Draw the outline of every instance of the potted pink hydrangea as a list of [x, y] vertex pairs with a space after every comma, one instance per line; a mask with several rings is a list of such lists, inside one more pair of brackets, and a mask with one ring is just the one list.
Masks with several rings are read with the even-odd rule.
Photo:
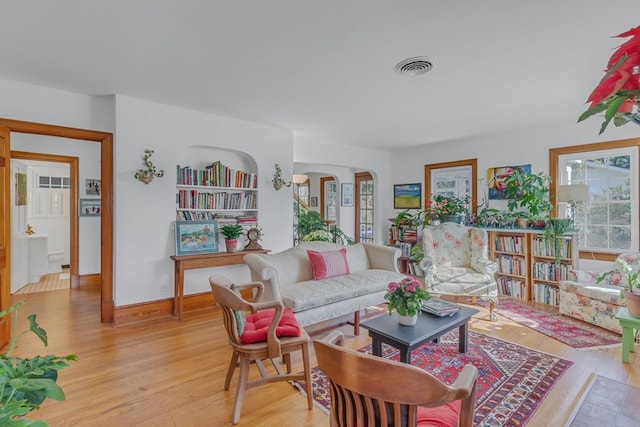
[[395, 311], [398, 313], [400, 323], [404, 325], [414, 325], [417, 320], [417, 316], [420, 312], [424, 301], [428, 300], [430, 296], [427, 291], [423, 289], [422, 285], [415, 277], [407, 276], [399, 282], [391, 282], [388, 284], [387, 291], [384, 297], [388, 302], [387, 308], [390, 315]]

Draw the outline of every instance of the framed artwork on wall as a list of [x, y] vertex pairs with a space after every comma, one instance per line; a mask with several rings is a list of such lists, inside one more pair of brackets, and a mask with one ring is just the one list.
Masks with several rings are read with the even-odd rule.
[[531, 164], [527, 164], [525, 165], [509, 166], [490, 168], [487, 169], [488, 198], [491, 200], [502, 199], [507, 199], [504, 191], [506, 178], [513, 174], [514, 170], [518, 170], [522, 172], [531, 173]]
[[316, 197], [311, 197], [310, 200], [310, 206], [313, 207], [317, 207], [318, 205], [318, 198]]
[[175, 221], [175, 228], [176, 255], [188, 255], [210, 253], [214, 253], [219, 252], [218, 231], [217, 221], [213, 220], [207, 221]]
[[101, 199], [79, 199], [79, 203], [78, 205], [79, 211], [79, 215], [87, 217], [92, 216], [101, 216]]
[[90, 195], [92, 196], [101, 194], [101, 181], [98, 179], [86, 179], [85, 182], [85, 191], [86, 195]]
[[421, 183], [412, 183], [410, 184], [402, 184], [394, 185], [394, 209], [412, 209], [421, 207]]
[[341, 206], [346, 207], [350, 207], [354, 206], [354, 183], [343, 183], [341, 186]]

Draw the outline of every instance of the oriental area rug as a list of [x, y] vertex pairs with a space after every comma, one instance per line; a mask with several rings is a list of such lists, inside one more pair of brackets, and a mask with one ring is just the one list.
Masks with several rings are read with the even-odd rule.
[[[581, 350], [591, 350], [621, 346], [621, 336], [611, 331], [557, 313], [545, 311], [529, 305], [521, 303], [512, 298], [500, 298], [499, 303], [494, 312], [522, 325], [530, 328], [559, 341], [573, 348]], [[488, 305], [486, 301], [477, 301], [481, 305]]]
[[[451, 331], [442, 336], [440, 343], [426, 344], [412, 352], [412, 364], [429, 372], [448, 384], [452, 384], [465, 364], [471, 364], [477, 367], [479, 374], [474, 427], [524, 426], [558, 380], [572, 364], [570, 361], [469, 330], [468, 352], [462, 354], [458, 352], [458, 331]], [[313, 392], [316, 405], [328, 413], [330, 406], [330, 394], [326, 376], [315, 366], [312, 370]], [[398, 361], [399, 351], [383, 343], [383, 357]], [[303, 393], [305, 381], [296, 381], [292, 384]], [[358, 350], [369, 354], [372, 350], [370, 345]]]

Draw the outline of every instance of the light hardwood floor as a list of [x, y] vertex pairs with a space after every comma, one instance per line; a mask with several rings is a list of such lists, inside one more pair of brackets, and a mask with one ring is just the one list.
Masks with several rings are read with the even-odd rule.
[[[211, 427], [231, 425], [231, 410], [236, 382], [235, 376], [230, 391], [223, 391], [224, 377], [230, 357], [219, 309], [213, 308], [186, 313], [182, 322], [170, 317], [159, 320], [114, 328], [99, 323], [99, 288], [90, 288], [13, 296], [13, 301], [24, 300], [29, 301], [21, 310], [19, 324], [24, 327], [28, 313], [36, 313], [38, 322], [48, 331], [50, 345], [45, 351], [32, 336], [24, 336], [16, 353], [23, 355], [76, 353], [80, 360], [60, 373], [59, 384], [64, 388], [67, 398], [65, 402], [47, 401], [35, 415], [49, 422], [51, 426], [203, 426]], [[631, 364], [622, 364], [620, 348], [594, 351], [578, 351], [501, 317], [495, 322], [488, 322], [485, 310], [470, 322], [471, 329], [572, 360], [574, 364], [554, 387], [528, 425], [533, 426], [563, 426], [593, 373], [640, 387], [640, 356], [631, 355]], [[328, 417], [316, 407], [311, 411], [306, 410], [306, 400], [288, 383], [278, 383], [247, 391], [239, 426], [328, 426]], [[348, 338], [347, 345], [357, 348], [370, 342], [365, 329], [355, 338], [349, 325], [340, 326]], [[325, 324], [322, 331], [310, 331], [315, 338], [320, 337], [333, 326]], [[300, 369], [300, 360], [295, 360], [295, 368]]]

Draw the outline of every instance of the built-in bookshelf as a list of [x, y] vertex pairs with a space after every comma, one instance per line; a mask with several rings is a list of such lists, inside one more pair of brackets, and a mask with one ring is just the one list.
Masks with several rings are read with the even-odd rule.
[[497, 263], [499, 269], [495, 276], [499, 293], [526, 300], [554, 305], [558, 305], [558, 288], [560, 280], [565, 280], [570, 269], [577, 268], [578, 252], [574, 245], [574, 237], [570, 235], [562, 236], [557, 243], [552, 239], [544, 237], [542, 230], [507, 230], [489, 229], [490, 251], [490, 258]]
[[398, 267], [401, 273], [420, 277], [424, 275], [424, 274], [418, 265], [418, 261], [411, 259], [411, 253], [414, 246], [418, 242], [417, 233], [417, 227], [410, 225], [399, 225], [393, 224], [390, 228], [390, 245], [398, 247], [401, 251], [398, 263]]
[[216, 161], [201, 168], [194, 168], [190, 166], [177, 166], [176, 205], [176, 219], [185, 221], [206, 220], [217, 220], [219, 225], [230, 224], [238, 224], [250, 226], [257, 226], [258, 216], [258, 178], [256, 173], [233, 169], [225, 165], [220, 161]]

